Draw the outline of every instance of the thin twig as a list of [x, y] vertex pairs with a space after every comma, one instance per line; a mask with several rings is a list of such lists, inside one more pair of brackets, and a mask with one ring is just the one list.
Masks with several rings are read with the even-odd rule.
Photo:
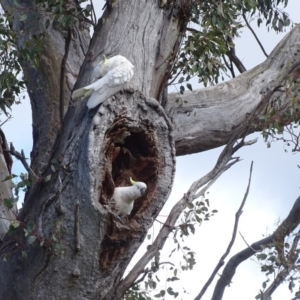
[[234, 44], [231, 38], [228, 37], [226, 41], [225, 40], [228, 49], [226, 53], [226, 54], [231, 62], [232, 64], [232, 61], [240, 73], [247, 71], [247, 70], [240, 59], [238, 57], [236, 54]]
[[241, 263], [249, 258], [253, 255], [258, 251], [262, 251], [262, 247], [272, 244], [276, 240], [276, 236], [280, 235], [284, 236], [288, 236], [299, 224], [300, 197], [298, 197], [295, 202], [289, 214], [286, 218], [276, 230], [273, 234], [254, 243], [250, 246], [239, 252], [230, 258], [225, 267], [217, 283], [211, 300], [222, 300], [225, 289], [230, 283], [236, 271], [236, 269]]
[[[162, 222], [157, 219], [154, 220], [156, 221], [162, 225], [167, 226], [169, 225], [166, 225], [166, 224]], [[179, 227], [174, 226], [169, 226], [173, 228], [171, 229], [175, 229]]]
[[243, 12], [243, 18], [247, 26], [250, 30], [254, 36], [260, 47], [266, 57], [268, 57], [268, 55], [265, 50], [262, 44], [258, 38], [255, 32], [250, 25], [246, 18], [245, 14]]
[[234, 77], [235, 79], [235, 74], [234, 70], [231, 59], [230, 62], [230, 66], [228, 63], [224, 55], [222, 55], [223, 60], [226, 66], [230, 71], [233, 79]]
[[219, 261], [208, 280], [203, 287], [200, 292], [196, 297], [195, 300], [200, 300], [205, 293], [207, 289], [210, 285], [211, 283], [214, 279], [220, 268], [224, 265], [225, 261], [225, 259], [228, 255], [235, 241], [236, 237], [239, 220], [239, 219], [241, 215], [249, 192], [251, 181], [253, 165], [253, 160], [251, 163], [250, 172], [247, 189], [246, 190], [244, 197], [240, 206], [237, 212], [236, 211], [234, 227], [231, 240], [225, 252], [221, 257]]
[[[239, 233], [246, 245], [250, 248], [251, 248], [251, 245], [248, 244], [244, 237], [241, 233], [240, 231]], [[255, 252], [258, 252], [254, 249], [251, 249]]]
[[232, 154], [241, 147], [248, 144], [243, 141], [239, 142], [237, 146], [234, 146], [238, 137], [241, 135], [239, 129], [232, 137], [222, 152], [215, 166], [210, 172], [200, 179], [194, 182], [189, 189], [179, 201], [173, 207], [166, 221], [151, 246], [149, 246], [147, 251], [140, 259], [124, 279], [120, 282], [115, 295], [116, 299], [122, 296], [143, 271], [146, 266], [155, 255], [164, 245], [167, 238], [176, 222], [183, 211], [187, 207], [188, 203], [196, 199], [198, 195], [202, 195], [202, 191], [198, 192], [198, 191], [202, 186], [204, 191], [208, 186], [224, 173], [227, 169], [239, 161], [239, 158], [233, 159]]
[[168, 84], [169, 87], [172, 83], [173, 85], [173, 83], [178, 77], [182, 72], [181, 71], [177, 73], [174, 77]]
[[60, 92], [59, 96], [60, 106], [60, 116], [61, 124], [63, 123], [64, 115], [64, 88], [65, 76], [66, 64], [68, 56], [71, 40], [72, 35], [70, 27], [69, 26], [67, 30], [68, 32], [65, 45], [65, 51], [64, 55], [62, 59], [61, 65], [60, 80]]
[[94, 27], [96, 25], [97, 21], [96, 15], [93, 3], [93, 0], [90, 0], [92, 11], [92, 20], [94, 24]]
[[1, 127], [10, 119], [11, 119], [12, 115], [11, 115], [9, 116], [8, 116], [6, 120], [0, 124], [0, 128]]
[[191, 32], [198, 33], [202, 33], [198, 30], [193, 28], [187, 27], [186, 30]]
[[[146, 268], [148, 269], [146, 269], [141, 273], [144, 273], [142, 277], [138, 280], [133, 283], [130, 287], [130, 288], [134, 286], [143, 281], [148, 273], [153, 272], [153, 270]], [[174, 266], [174, 264], [170, 262], [163, 262], [158, 264], [159, 266], [165, 264], [169, 264], [173, 266]]]
[[10, 153], [10, 154], [14, 156], [19, 160], [20, 160], [26, 170], [32, 177], [36, 182], [39, 178], [30, 167], [27, 162], [23, 149], [22, 149], [20, 154], [18, 151], [16, 151], [12, 143], [10, 143], [10, 150], [4, 150], [6, 151]]

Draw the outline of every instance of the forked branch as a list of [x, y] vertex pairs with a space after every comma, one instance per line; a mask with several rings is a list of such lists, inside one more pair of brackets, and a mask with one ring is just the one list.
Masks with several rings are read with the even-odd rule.
[[254, 254], [258, 252], [262, 251], [262, 247], [272, 244], [275, 242], [278, 236], [288, 236], [298, 226], [300, 222], [299, 218], [300, 210], [300, 197], [298, 197], [295, 202], [288, 216], [287, 217], [276, 230], [273, 234], [252, 244], [250, 246], [239, 252], [230, 259], [226, 265], [217, 283], [211, 300], [222, 300], [225, 289], [230, 283], [235, 273], [236, 269], [241, 263], [249, 258]]
[[285, 265], [283, 269], [279, 272], [274, 280], [262, 295], [262, 299], [268, 299], [275, 291], [285, 280], [290, 273], [291, 269], [293, 269], [297, 260], [298, 260], [299, 254], [299, 250], [297, 250], [297, 248], [300, 238], [300, 229], [293, 241], [291, 248], [288, 255], [288, 260], [286, 263], [289, 265]]
[[225, 259], [228, 255], [235, 241], [239, 220], [240, 217], [243, 211], [243, 208], [247, 199], [250, 187], [252, 174], [253, 165], [253, 161], [251, 164], [248, 184], [244, 197], [240, 206], [237, 212], [236, 211], [234, 227], [231, 240], [225, 252], [222, 256], [219, 261], [208, 280], [203, 287], [200, 292], [195, 298], [195, 300], [200, 300], [205, 293], [207, 289], [210, 285], [214, 279], [217, 273], [224, 264], [225, 263]]
[[245, 142], [243, 138], [239, 143], [236, 144], [237, 138], [241, 135], [238, 131], [231, 139], [220, 155], [216, 164], [210, 172], [203, 177], [193, 183], [189, 189], [177, 203], [173, 207], [166, 221], [152, 245], [148, 249], [146, 253], [140, 259], [121, 283], [117, 289], [118, 295], [116, 295], [116, 299], [120, 299], [127, 289], [135, 282], [138, 277], [144, 270], [146, 266], [159, 250], [162, 249], [169, 234], [172, 230], [181, 214], [187, 206], [187, 204], [193, 201], [204, 194], [207, 189], [228, 169], [240, 160], [239, 157], [234, 157], [232, 156], [237, 150], [246, 145], [250, 145], [256, 142], [256, 141]]
[[255, 32], [250, 25], [245, 15], [246, 14], [243, 14], [243, 18], [247, 26], [255, 38], [261, 49], [265, 56], [268, 57], [268, 55], [265, 50], [262, 44], [258, 38]]
[[5, 150], [8, 152], [12, 155], [14, 156], [19, 160], [20, 160], [26, 170], [32, 177], [36, 182], [38, 179], [38, 177], [33, 171], [28, 164], [23, 150], [21, 150], [21, 153], [15, 150], [15, 149], [12, 143], [10, 143], [10, 150]]

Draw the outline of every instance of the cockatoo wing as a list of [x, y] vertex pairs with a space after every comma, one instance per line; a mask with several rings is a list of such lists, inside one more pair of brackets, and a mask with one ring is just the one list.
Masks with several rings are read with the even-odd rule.
[[84, 97], [84, 98], [89, 96], [91, 95], [93, 91], [92, 86], [93, 84], [90, 85], [76, 90], [72, 93], [72, 99], [75, 100], [80, 99], [78, 98]]
[[108, 72], [122, 63], [128, 61], [126, 58], [120, 55], [116, 55], [108, 59], [104, 59], [99, 62], [95, 67], [92, 73], [92, 82], [106, 75]]
[[127, 84], [131, 79], [134, 73], [134, 66], [126, 59], [122, 63], [111, 70], [104, 76], [89, 86], [93, 86], [93, 92], [87, 103], [88, 108], [91, 109], [95, 107], [104, 101], [111, 96], [115, 94], [125, 88]]

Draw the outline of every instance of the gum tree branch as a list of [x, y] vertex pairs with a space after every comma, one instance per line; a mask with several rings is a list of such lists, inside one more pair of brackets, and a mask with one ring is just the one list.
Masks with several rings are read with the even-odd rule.
[[226, 66], [231, 73], [232, 77], [233, 78], [237, 77], [235, 75], [234, 69], [232, 63], [232, 61], [230, 61], [230, 66], [226, 59], [224, 55], [222, 55], [222, 58]]
[[[117, 289], [119, 293], [115, 296], [117, 300], [133, 283], [143, 271], [146, 266], [159, 250], [163, 247], [168, 236], [172, 230], [181, 214], [187, 206], [187, 204], [193, 201], [205, 193], [205, 192], [223, 173], [240, 160], [239, 157], [234, 157], [232, 156], [237, 150], [246, 145], [250, 145], [256, 142], [257, 140], [245, 142], [243, 138], [237, 145], [235, 145], [237, 138], [241, 133], [237, 131], [236, 133], [231, 139], [220, 155], [214, 168], [207, 174], [193, 183], [189, 189], [178, 202], [174, 205], [164, 225], [161, 229], [153, 244], [149, 247], [147, 251], [140, 259], [120, 284]], [[201, 191], [198, 190], [202, 187]]]
[[[172, 93], [168, 95], [168, 99], [165, 109], [174, 126], [174, 136], [176, 144], [176, 156], [200, 152], [207, 150], [226, 144], [237, 127], [246, 122], [249, 116], [264, 98], [267, 91], [279, 86], [285, 86], [286, 77], [292, 70], [291, 65], [296, 64], [300, 62], [300, 47], [299, 24], [287, 34], [271, 53], [263, 63], [231, 80], [214, 86], [191, 91], [187, 91], [182, 95], [179, 93]], [[281, 101], [282, 105], [289, 103], [287, 90], [284, 87], [285, 92], [279, 91], [275, 92], [270, 99], [270, 102], [275, 101]], [[248, 133], [262, 130], [266, 124], [261, 121], [257, 121]], [[264, 110], [258, 112], [260, 116], [264, 115]]]
[[261, 49], [265, 56], [268, 57], [268, 55], [265, 50], [262, 44], [258, 38], [255, 32], [252, 28], [247, 20], [246, 16], [244, 15], [246, 14], [243, 14], [243, 18], [245, 22], [247, 27], [248, 27], [255, 38]]
[[252, 244], [248, 247], [234, 255], [227, 263], [217, 283], [211, 300], [222, 300], [225, 289], [230, 283], [235, 273], [237, 268], [241, 263], [249, 258], [254, 254], [258, 252], [262, 251], [262, 247], [269, 245], [275, 242], [278, 236], [287, 236], [299, 225], [300, 203], [300, 197], [298, 197], [295, 202], [289, 214], [279, 227], [275, 230], [273, 234]]
[[297, 260], [299, 256], [299, 250], [297, 250], [297, 248], [300, 238], [300, 229], [293, 241], [293, 243], [289, 252], [288, 258], [287, 265], [283, 265], [284, 269], [279, 272], [274, 280], [267, 289], [262, 295], [262, 300], [267, 299], [271, 297], [271, 296], [275, 291], [285, 280], [290, 273], [291, 269], [295, 267], [295, 263]]
[[231, 38], [228, 38], [226, 42], [227, 47], [228, 49], [226, 53], [231, 63], [233, 63], [239, 71], [241, 73], [245, 73], [243, 72], [247, 71], [247, 70], [240, 59], [237, 57], [235, 49], [234, 44]]
[[208, 280], [203, 287], [200, 292], [195, 298], [195, 300], [200, 300], [205, 293], [207, 289], [210, 285], [214, 279], [216, 275], [225, 262], [225, 259], [228, 255], [229, 254], [234, 243], [236, 238], [239, 220], [240, 217], [243, 211], [243, 208], [247, 199], [250, 187], [252, 174], [253, 165], [253, 161], [251, 162], [250, 173], [247, 188], [244, 197], [240, 206], [237, 212], [236, 211], [234, 227], [231, 240], [225, 252], [221, 257], [219, 261]]
[[16, 157], [19, 161], [20, 160], [26, 170], [35, 181], [37, 181], [39, 178], [30, 167], [28, 163], [27, 164], [27, 159], [22, 148], [21, 153], [15, 150], [15, 149], [12, 143], [10, 143], [10, 150], [5, 150], [8, 152], [12, 155]]

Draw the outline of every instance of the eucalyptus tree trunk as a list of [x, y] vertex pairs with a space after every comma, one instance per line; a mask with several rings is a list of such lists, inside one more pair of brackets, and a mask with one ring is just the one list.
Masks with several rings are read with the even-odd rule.
[[[287, 60], [289, 55], [299, 63], [299, 27], [293, 30], [264, 65], [240, 76], [232, 82], [182, 96], [187, 98], [189, 102], [182, 106], [176, 100], [179, 95], [172, 95], [168, 101], [164, 97], [170, 64], [176, 55], [189, 16], [191, 1], [178, 0], [163, 8], [159, 8], [159, 1], [133, 0], [118, 1], [113, 7], [108, 7], [95, 28], [93, 39], [89, 41], [87, 28], [82, 27], [63, 30], [52, 24], [46, 29], [47, 13], [30, 0], [19, 1], [23, 6], [18, 5], [12, 0], [3, 0], [1, 4], [12, 19], [12, 27], [17, 36], [17, 44], [20, 50], [33, 36], [41, 38], [43, 42], [40, 65], [36, 67], [24, 62], [23, 67], [32, 107], [34, 144], [32, 154], [32, 169], [40, 179], [33, 182], [19, 216], [20, 226], [5, 236], [0, 249], [0, 299], [114, 299], [119, 299], [118, 288], [122, 283], [122, 276], [132, 257], [143, 241], [147, 232], [166, 201], [171, 190], [175, 168], [175, 147], [179, 155], [207, 150], [226, 143], [230, 138], [233, 128], [243, 126], [248, 119], [248, 114], [264, 111], [267, 101], [275, 95], [262, 92], [267, 87], [272, 91], [277, 85], [281, 85], [291, 68], [291, 63], [280, 65], [273, 62]], [[100, 60], [103, 53], [108, 57], [121, 54], [135, 65], [135, 74], [132, 80], [132, 89], [118, 93], [93, 110], [88, 111], [85, 100], [71, 101], [71, 89], [81, 87], [90, 83], [93, 68]], [[130, 176], [137, 180], [144, 181], [148, 186], [146, 195], [135, 202], [134, 208], [126, 224], [121, 224], [110, 211], [111, 198], [115, 186], [127, 185]], [[28, 15], [27, 20], [20, 22], [18, 17], [26, 10]], [[295, 54], [285, 54], [293, 42]], [[243, 102], [243, 110], [235, 103]], [[165, 110], [158, 103], [166, 103]], [[250, 95], [255, 100], [246, 102]], [[209, 110], [208, 120], [204, 117]]]
[[[168, 64], [164, 61], [172, 53], [184, 24], [182, 20], [171, 18], [171, 11], [165, 12], [157, 6], [156, 1], [120, 1], [116, 7], [107, 9], [96, 27], [93, 39], [89, 45], [85, 28], [62, 31], [53, 24], [46, 30], [47, 13], [29, 1], [22, 1], [28, 11], [27, 21], [20, 22], [18, 17], [25, 10], [9, 0], [1, 4], [12, 17], [12, 25], [18, 36], [17, 42], [20, 50], [33, 35], [42, 38], [43, 46], [40, 65], [35, 67], [27, 63], [23, 65], [33, 111], [34, 144], [32, 154], [32, 170], [40, 177], [31, 187], [19, 216], [20, 224], [16, 231], [7, 233], [1, 246], [0, 279], [0, 299], [9, 299], [42, 299], [114, 299], [114, 293], [130, 260], [143, 241], [147, 232], [167, 199], [171, 190], [175, 168], [175, 150], [171, 123], [157, 100], [164, 89]], [[101, 107], [88, 111], [85, 100], [73, 102], [70, 98], [73, 78], [77, 78], [76, 89], [90, 83], [92, 69], [100, 60], [103, 53], [109, 56], [121, 54], [135, 64], [135, 73], [130, 91], [122, 91], [106, 101]], [[126, 223], [122, 224], [111, 212], [110, 205], [114, 187], [128, 185], [130, 177], [147, 183], [146, 195], [136, 201], [134, 208]], [[66, 49], [69, 49], [65, 68], [63, 85], [60, 80]], [[69, 109], [62, 114], [61, 107]]]

